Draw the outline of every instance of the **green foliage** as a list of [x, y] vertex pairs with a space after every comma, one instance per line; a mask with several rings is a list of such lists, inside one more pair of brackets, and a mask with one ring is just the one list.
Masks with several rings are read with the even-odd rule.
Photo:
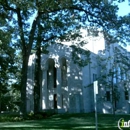
[[[11, 38], [12, 38], [11, 34], [13, 30], [9, 25], [7, 25], [7, 21], [4, 21], [0, 26], [6, 25], [8, 26], [2, 28], [1, 26], [0, 30], [0, 112], [3, 111], [7, 111], [12, 110], [15, 105], [13, 101], [15, 100], [13, 99], [17, 97], [17, 95], [13, 95], [13, 91], [16, 89], [11, 85], [17, 82], [18, 85], [18, 83], [17, 79], [19, 78], [19, 75], [17, 75], [19, 71], [17, 63], [17, 60], [16, 51], [13, 45], [12, 46]], [[17, 90], [19, 90], [18, 87]]]
[[12, 114], [8, 113], [6, 114], [1, 114], [0, 117], [0, 122], [17, 122], [25, 120], [22, 118], [24, 117], [19, 116], [19, 114]]
[[38, 113], [30, 112], [25, 118], [25, 120], [39, 120], [48, 118], [54, 115], [56, 113], [52, 111], [47, 111], [45, 112], [36, 112]]
[[82, 67], [86, 66], [86, 64], [87, 66], [89, 62], [90, 64], [90, 51], [86, 51], [82, 49], [75, 46], [70, 46], [73, 48], [72, 55], [72, 59], [74, 62], [75, 63]]
[[[111, 2], [99, 0], [88, 0], [70, 1], [72, 0], [56, 1], [48, 0], [44, 1], [34, 0], [36, 1], [30, 0], [31, 1], [23, 0], [3, 0], [5, 1], [0, 0], [0, 16], [1, 14], [0, 21], [1, 21], [0, 25], [2, 32], [0, 32], [1, 37], [0, 42], [2, 41], [2, 47], [4, 47], [6, 43], [8, 48], [4, 49], [5, 50], [9, 49], [9, 56], [13, 58], [12, 62], [6, 55], [6, 60], [0, 57], [0, 62], [3, 69], [2, 70], [1, 77], [3, 77], [2, 82], [6, 84], [5, 82], [8, 78], [8, 76], [11, 77], [11, 74], [9, 74], [9, 71], [14, 71], [16, 66], [19, 65], [21, 70], [19, 74], [12, 77], [21, 77], [20, 81], [17, 84], [21, 83], [21, 104], [22, 102], [21, 109], [24, 113], [26, 109], [26, 92], [27, 72], [28, 62], [29, 56], [33, 50], [35, 50], [40, 37], [41, 41], [40, 46], [44, 46], [45, 44], [52, 43], [56, 43], [57, 39], [70, 41], [75, 39], [77, 35], [72, 35], [74, 30], [78, 30], [82, 27], [95, 27], [90, 31], [93, 31], [92, 36], [97, 36], [97, 28], [101, 29], [104, 34], [106, 41], [111, 43], [120, 41], [125, 44], [129, 39], [130, 16], [118, 17], [117, 13], [118, 9], [117, 5], [115, 5]], [[86, 65], [90, 60], [88, 59], [89, 53], [88, 51], [85, 52], [80, 50], [78, 45], [79, 48], [73, 47], [73, 56], [74, 62], [82, 66]], [[19, 62], [15, 61], [15, 56], [19, 53], [14, 53], [15, 49], [21, 52], [21, 57]], [[82, 60], [79, 55], [78, 57], [78, 52], [84, 55]], [[15, 48], [11, 49], [10, 50], [10, 46]], [[11, 61], [9, 65], [7, 61]], [[68, 34], [72, 34], [69, 37]], [[46, 53], [48, 51], [43, 51]], [[9, 33], [9, 35], [4, 35], [7, 34]]]
[[[79, 114], [58, 114], [53, 116], [48, 119], [40, 120], [25, 121], [19, 122], [8, 122], [0, 123], [0, 129], [5, 130], [3, 129], [14, 130], [19, 130], [17, 129], [24, 130], [33, 130], [50, 129], [78, 129], [83, 130], [85, 129], [90, 130], [95, 130], [95, 118], [94, 113], [81, 113]], [[101, 130], [117, 130], [118, 128], [117, 123], [120, 118], [122, 118], [126, 121], [130, 120], [129, 119], [129, 115], [117, 115], [114, 117], [113, 115], [109, 114], [98, 114], [98, 129]]]
[[20, 122], [26, 120], [38, 120], [47, 119], [53, 116], [54, 114], [55, 116], [55, 113], [50, 111], [46, 112], [40, 112], [33, 114], [35, 113], [31, 112], [25, 116], [24, 117], [16, 113], [12, 114], [14, 113], [5, 113], [4, 115], [4, 113], [0, 115], [0, 122]]

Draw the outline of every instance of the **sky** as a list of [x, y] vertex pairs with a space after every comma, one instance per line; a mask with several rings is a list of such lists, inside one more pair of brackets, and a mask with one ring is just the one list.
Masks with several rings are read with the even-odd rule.
[[130, 13], [130, 5], [128, 4], [128, 0], [127, 0], [124, 2], [120, 3], [118, 7], [119, 7], [118, 15], [122, 16], [127, 14]]
[[[127, 0], [124, 2], [120, 3], [118, 7], [119, 7], [118, 15], [123, 16], [128, 14], [129, 12], [130, 14], [130, 5], [128, 4], [128, 0]], [[129, 51], [130, 51], [130, 45], [127, 45], [126, 49]], [[129, 44], [130, 44], [130, 43], [129, 42]]]

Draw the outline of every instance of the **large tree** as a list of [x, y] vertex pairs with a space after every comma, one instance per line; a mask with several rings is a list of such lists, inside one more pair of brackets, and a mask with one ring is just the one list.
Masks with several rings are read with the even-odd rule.
[[[12, 96], [11, 92], [14, 87], [11, 87], [11, 83], [12, 84], [16, 83], [17, 79], [17, 77], [18, 77], [16, 73], [18, 73], [18, 69], [17, 67], [16, 60], [13, 60], [16, 58], [15, 51], [15, 50], [11, 45], [10, 41], [11, 37], [10, 32], [13, 29], [9, 29], [3, 28], [5, 29], [0, 30], [0, 38], [1, 36], [0, 43], [0, 113], [2, 109], [3, 110], [5, 111], [8, 107], [10, 109], [13, 104], [11, 101]], [[7, 22], [3, 22], [4, 24]]]
[[118, 17], [117, 14], [118, 7], [108, 2], [100, 0], [77, 0], [79, 1], [71, 0], [63, 0], [65, 1], [57, 0], [29, 0], [31, 1], [23, 0], [0, 0], [0, 10], [4, 20], [8, 21], [8, 25], [11, 25], [14, 29], [12, 35], [12, 39], [14, 43], [20, 50], [22, 55], [21, 86], [21, 110], [24, 114], [26, 111], [26, 91], [27, 73], [29, 56], [31, 52], [32, 48], [36, 46], [37, 40], [39, 37], [39, 31], [43, 30], [40, 36], [42, 36], [42, 44], [48, 42], [55, 43], [56, 38], [61, 39], [70, 40], [70, 36], [67, 34], [71, 34], [73, 32], [72, 38], [76, 37], [78, 31], [73, 31], [81, 27], [94, 26], [94, 28], [90, 31], [96, 32], [100, 28], [104, 34], [106, 40], [111, 42], [120, 41], [124, 42], [124, 41], [128, 40], [128, 27], [130, 26], [129, 21], [129, 17]]

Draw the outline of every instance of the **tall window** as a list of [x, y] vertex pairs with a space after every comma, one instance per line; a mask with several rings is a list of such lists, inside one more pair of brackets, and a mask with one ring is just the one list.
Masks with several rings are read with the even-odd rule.
[[110, 91], [106, 91], [106, 100], [109, 101], [110, 101]]
[[116, 84], [117, 82], [117, 72], [116, 68], [114, 68], [114, 72], [113, 79], [113, 83]]
[[56, 83], [57, 75], [57, 71], [55, 67], [54, 68], [54, 74], [53, 72], [54, 80], [54, 88], [58, 87], [57, 86]]
[[61, 95], [62, 99], [62, 109], [63, 107], [63, 94]]
[[49, 71], [47, 69], [47, 89], [49, 89]]
[[57, 75], [57, 71], [55, 67], [55, 64], [53, 59], [49, 59], [48, 61], [48, 65], [47, 76], [47, 88], [49, 89], [56, 88], [56, 81]]
[[62, 85], [64, 88], [67, 84], [67, 69], [66, 60], [67, 59], [63, 58], [62, 58], [61, 62], [62, 60], [61, 67], [61, 73]]
[[129, 95], [128, 90], [125, 90], [125, 100], [129, 100]]
[[96, 81], [97, 79], [97, 74], [94, 74], [93, 72], [93, 81]]
[[57, 94], [54, 94], [54, 109], [57, 109]]
[[118, 68], [118, 79], [120, 82], [121, 78], [121, 70], [119, 66]]
[[128, 84], [124, 83], [124, 88], [125, 100], [129, 100], [129, 94], [128, 90], [127, 85]]

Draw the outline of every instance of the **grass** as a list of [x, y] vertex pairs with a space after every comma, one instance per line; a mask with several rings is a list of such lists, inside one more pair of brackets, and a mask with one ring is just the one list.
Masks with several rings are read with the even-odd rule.
[[[87, 130], [85, 129], [91, 130], [95, 130], [95, 120], [94, 113], [90, 113], [86, 114], [82, 113], [84, 114], [61, 114], [53, 115], [53, 116], [46, 119], [38, 120], [32, 120], [17, 122], [1, 122], [0, 125], [0, 129], [3, 130], [44, 130], [48, 129], [53, 130], [64, 129], [69, 130], [67, 129], [78, 130]], [[115, 117], [112, 115], [102, 114], [98, 114], [98, 130], [119, 130], [117, 126], [118, 121], [120, 118], [124, 118], [125, 122], [126, 121], [130, 120], [130, 116], [128, 115], [116, 115]], [[130, 128], [126, 128], [129, 129], [130, 129]]]

